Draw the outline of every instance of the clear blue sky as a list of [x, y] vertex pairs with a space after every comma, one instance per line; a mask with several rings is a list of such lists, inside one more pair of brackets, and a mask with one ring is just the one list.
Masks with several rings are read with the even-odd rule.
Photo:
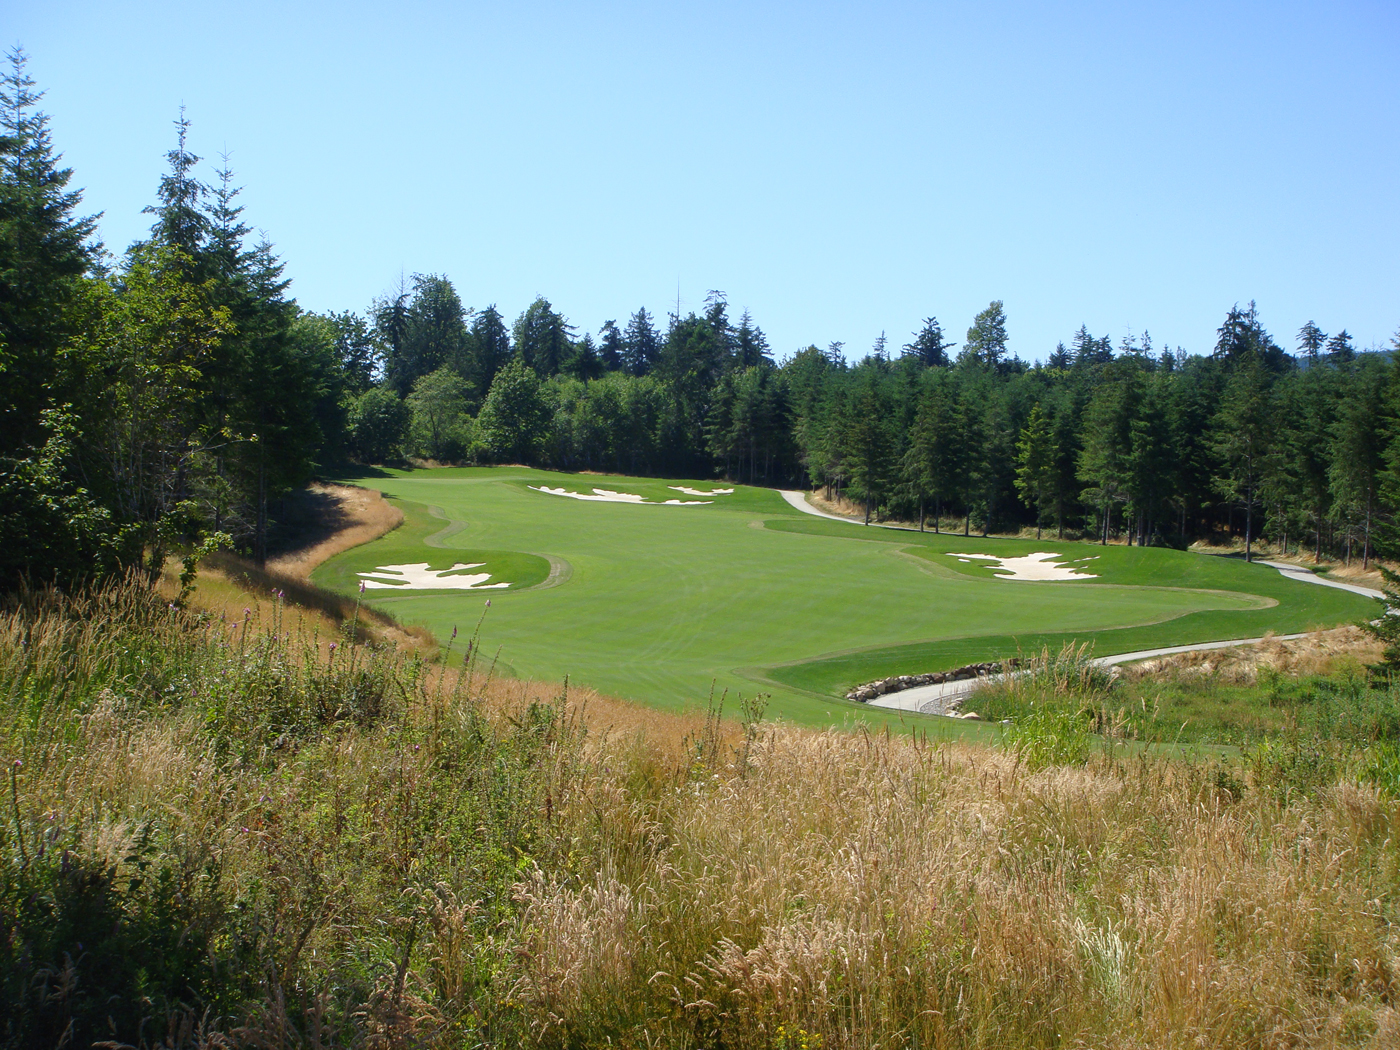
[[114, 250], [142, 234], [181, 103], [193, 123], [191, 148], [210, 160], [229, 150], [250, 221], [276, 243], [303, 307], [360, 310], [414, 271], [448, 274], [469, 307], [495, 302], [510, 319], [541, 293], [584, 331], [645, 306], [656, 315], [699, 307], [708, 288], [727, 291], [734, 315], [748, 307], [781, 357], [806, 344], [845, 340], [849, 356], [863, 355], [883, 329], [897, 346], [932, 313], [960, 343], [973, 315], [995, 297], [1005, 301], [1012, 352], [1039, 360], [1084, 322], [1096, 335], [1150, 332], [1155, 343], [1206, 353], [1229, 306], [1257, 299], [1263, 322], [1288, 349], [1305, 320], [1384, 345], [1400, 325], [1400, 6], [1395, 3], [704, 3], [138, 3], [0, 0], [0, 39], [26, 48], [59, 144]]

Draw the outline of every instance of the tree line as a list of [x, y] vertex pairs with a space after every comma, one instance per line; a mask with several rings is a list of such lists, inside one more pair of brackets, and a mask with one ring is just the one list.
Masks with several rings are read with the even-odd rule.
[[1309, 321], [1290, 353], [1266, 331], [1253, 304], [1228, 310], [1209, 354], [1155, 350], [1148, 334], [1113, 342], [1084, 328], [1034, 365], [1009, 352], [1004, 304], [992, 301], [956, 344], [933, 316], [899, 348], [882, 337], [854, 364], [841, 343], [805, 347], [778, 363], [761, 328], [747, 312], [734, 319], [723, 292], [710, 291], [701, 309], [659, 320], [642, 307], [583, 334], [543, 296], [509, 323], [495, 305], [468, 308], [446, 275], [418, 274], [362, 311], [318, 313], [299, 308], [272, 244], [251, 236], [226, 157], [210, 176], [189, 147], [183, 113], [151, 206], [150, 233], [118, 256], [104, 249], [55, 148], [22, 52], [13, 51], [0, 90], [0, 580], [71, 580], [141, 564], [154, 574], [170, 555], [227, 542], [263, 558], [278, 497], [341, 462], [519, 463], [560, 469], [724, 478], [742, 483], [811, 485], [858, 504], [867, 516], [984, 533], [1029, 527], [1143, 544], [1181, 543], [1212, 533], [1364, 560], [1393, 549], [1400, 498], [1400, 377], [1389, 352], [1360, 352], [1345, 330], [1329, 336]]

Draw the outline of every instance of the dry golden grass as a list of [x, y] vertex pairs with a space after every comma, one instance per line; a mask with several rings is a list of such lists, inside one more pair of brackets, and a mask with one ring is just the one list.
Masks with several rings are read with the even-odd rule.
[[536, 1038], [550, 1045], [570, 1045], [602, 1030], [670, 1033], [656, 1044], [772, 1047], [799, 1030], [828, 1048], [884, 1046], [1203, 1046], [1394, 1045], [1397, 938], [1390, 924], [1396, 805], [1370, 789], [1343, 782], [1312, 801], [1286, 808], [1261, 796], [1242, 803], [1213, 788], [1207, 769], [1142, 761], [1028, 772], [1005, 752], [952, 746], [932, 749], [859, 735], [778, 730], [767, 734], [747, 774], [688, 783], [645, 810], [603, 770], [583, 792], [606, 834], [592, 872], [535, 873], [520, 886], [523, 973], [514, 994], [530, 1005]]
[[384, 500], [382, 492], [354, 486], [320, 482], [316, 482], [307, 487], [310, 492], [325, 497], [334, 504], [333, 516], [342, 523], [332, 533], [307, 545], [300, 545], [268, 561], [267, 568], [277, 574], [308, 580], [312, 571], [330, 558], [354, 547], [374, 540], [398, 527], [404, 521], [402, 512]]
[[1314, 632], [1302, 638], [1286, 640], [1272, 637], [1254, 645], [1171, 655], [1124, 666], [1120, 671], [1129, 682], [1177, 677], [1212, 677], [1221, 682], [1238, 685], [1251, 685], [1257, 682], [1261, 670], [1289, 676], [1327, 675], [1378, 663], [1382, 656], [1383, 644], [1358, 626]]

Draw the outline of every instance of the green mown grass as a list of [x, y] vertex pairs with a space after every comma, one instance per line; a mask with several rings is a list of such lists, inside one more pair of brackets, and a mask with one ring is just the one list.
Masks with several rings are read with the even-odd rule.
[[[768, 712], [803, 724], [827, 724], [860, 717], [879, 723], [904, 719], [841, 699], [852, 684], [889, 674], [934, 670], [1073, 640], [1092, 641], [1099, 655], [1159, 645], [1287, 632], [1355, 621], [1372, 614], [1372, 603], [1354, 595], [1286, 580], [1270, 568], [1177, 551], [874, 529], [802, 516], [772, 490], [744, 487], [705, 506], [645, 506], [584, 502], [530, 491], [529, 484], [635, 492], [649, 499], [688, 498], [668, 486], [715, 487], [714, 482], [576, 475], [505, 467], [389, 471], [347, 480], [383, 490], [406, 513], [404, 526], [372, 543], [337, 557], [316, 571], [315, 582], [346, 593], [356, 588], [356, 573], [382, 565], [428, 561], [435, 569], [460, 561], [486, 561], [490, 572], [519, 586], [490, 592], [366, 592], [365, 600], [442, 637], [473, 626], [492, 600], [481, 638], [506, 671], [536, 679], [570, 680], [670, 710], [703, 705], [708, 695], [771, 693]], [[1099, 579], [1064, 583], [1002, 581], [983, 565], [959, 563], [948, 552], [1025, 553], [1043, 550], [1096, 559], [1085, 564]], [[549, 558], [562, 569], [551, 587], [539, 587]]]

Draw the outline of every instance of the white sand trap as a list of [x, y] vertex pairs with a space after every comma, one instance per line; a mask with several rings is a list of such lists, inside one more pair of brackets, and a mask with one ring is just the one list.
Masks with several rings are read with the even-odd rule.
[[492, 589], [509, 587], [509, 582], [485, 583], [491, 577], [490, 573], [458, 575], [447, 575], [464, 570], [482, 567], [485, 563], [455, 564], [448, 570], [432, 571], [427, 563], [379, 566], [376, 571], [357, 573], [362, 578], [365, 588], [406, 589]]
[[709, 491], [705, 491], [683, 486], [668, 486], [669, 489], [689, 495], [700, 496], [708, 496], [732, 494], [735, 490], [732, 488], [720, 488]]
[[567, 497], [579, 500], [634, 504], [687, 506], [708, 504], [713, 501], [685, 501], [674, 499], [659, 501], [648, 500], [637, 494], [594, 488], [591, 494], [572, 492], [562, 488], [527, 486], [533, 490], [548, 494]]
[[1054, 562], [1049, 560], [1063, 558], [1059, 553], [1037, 552], [1021, 557], [1003, 557], [984, 554], [949, 553], [965, 564], [974, 559], [997, 563], [997, 578], [1013, 580], [1040, 581], [1066, 581], [1097, 578], [1096, 574], [1080, 573], [1072, 563]]

